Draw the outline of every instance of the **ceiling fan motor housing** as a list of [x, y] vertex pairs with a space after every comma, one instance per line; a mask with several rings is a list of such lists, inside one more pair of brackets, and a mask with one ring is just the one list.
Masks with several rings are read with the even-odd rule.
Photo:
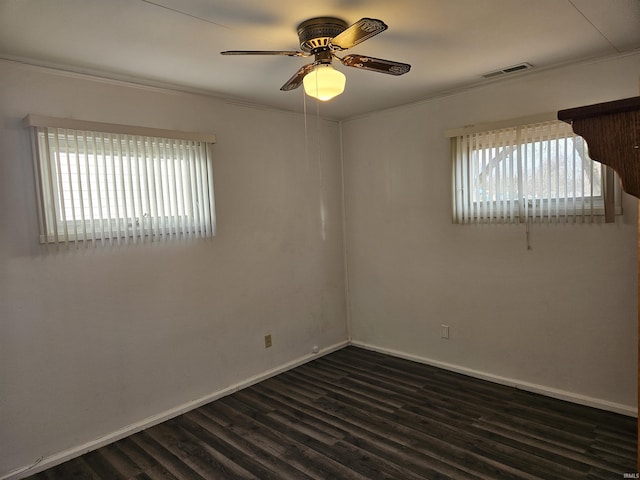
[[407, 64], [360, 55], [348, 55], [344, 57], [339, 57], [334, 53], [344, 51], [386, 30], [388, 26], [382, 21], [377, 19], [365, 17], [350, 25], [340, 18], [332, 17], [315, 17], [302, 22], [298, 26], [297, 30], [301, 51], [269, 51], [241, 50], [220, 52], [224, 55], [281, 55], [293, 57], [301, 57], [314, 56], [314, 61], [303, 66], [279, 89], [283, 91], [289, 91], [297, 88], [304, 83], [305, 87], [310, 73], [315, 72], [317, 78], [321, 73], [327, 82], [332, 75], [335, 85], [342, 85], [329, 96], [322, 94], [325, 98], [318, 94], [317, 98], [327, 100], [343, 92], [344, 86], [344, 74], [332, 68], [332, 59], [337, 58], [344, 66], [393, 75], [401, 75], [408, 72], [412, 66]]
[[320, 17], [307, 20], [301, 23], [297, 28], [300, 44], [301, 51], [314, 54], [324, 50], [329, 50], [331, 39], [343, 32], [348, 26], [344, 20], [332, 17]]

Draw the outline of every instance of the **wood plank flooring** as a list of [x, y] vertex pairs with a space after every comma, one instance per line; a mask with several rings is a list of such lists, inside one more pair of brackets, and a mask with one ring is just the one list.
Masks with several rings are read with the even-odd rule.
[[636, 419], [568, 403], [354, 347], [347, 347], [130, 437], [33, 476], [30, 480], [129, 479], [133, 480], [288, 479], [400, 479], [620, 479], [636, 470]]

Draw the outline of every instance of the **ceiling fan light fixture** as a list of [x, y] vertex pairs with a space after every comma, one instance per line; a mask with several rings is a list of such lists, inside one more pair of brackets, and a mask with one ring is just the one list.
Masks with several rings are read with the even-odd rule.
[[331, 67], [332, 59], [338, 59], [343, 66], [398, 76], [409, 72], [411, 65], [403, 63], [366, 56], [352, 54], [339, 58], [335, 53], [349, 49], [382, 32], [389, 28], [381, 20], [365, 17], [349, 26], [344, 20], [332, 17], [315, 17], [302, 22], [298, 27], [298, 35], [301, 51], [233, 50], [220, 52], [224, 55], [274, 55], [296, 57], [305, 57], [314, 56], [314, 61], [303, 66], [279, 89], [283, 91], [291, 91], [304, 85], [305, 94], [321, 101], [328, 101], [344, 92], [346, 80], [345, 75]]
[[327, 101], [343, 93], [347, 79], [343, 73], [333, 68], [331, 64], [319, 64], [309, 73], [304, 77], [303, 82], [305, 93], [309, 96], [316, 98], [322, 101]]

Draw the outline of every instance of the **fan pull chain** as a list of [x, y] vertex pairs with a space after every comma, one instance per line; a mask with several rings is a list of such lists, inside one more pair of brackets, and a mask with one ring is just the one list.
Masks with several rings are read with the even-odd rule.
[[306, 95], [304, 89], [302, 90], [303, 102], [304, 126], [305, 150], [305, 158], [306, 162], [307, 170], [309, 169], [309, 146], [308, 133], [307, 112], [307, 108]]
[[[316, 151], [318, 167], [319, 196], [320, 212], [320, 223], [322, 240], [326, 242], [327, 232], [327, 224], [326, 211], [323, 194], [323, 177], [321, 153], [320, 120], [320, 100], [316, 98], [316, 129], [317, 151]], [[317, 75], [316, 77], [316, 83], [317, 81]]]

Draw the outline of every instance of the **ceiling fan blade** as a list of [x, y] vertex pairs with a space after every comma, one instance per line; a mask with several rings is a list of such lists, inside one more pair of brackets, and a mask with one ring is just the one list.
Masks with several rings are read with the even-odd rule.
[[297, 88], [302, 84], [304, 77], [314, 69], [314, 64], [312, 63], [304, 66], [297, 71], [279, 90], [288, 91], [293, 90]]
[[302, 57], [306, 57], [311, 55], [305, 52], [295, 51], [253, 51], [235, 50], [227, 51], [219, 52], [223, 55], [277, 55], [281, 56]]
[[343, 58], [336, 57], [346, 66], [383, 73], [399, 76], [406, 73], [411, 69], [411, 65], [403, 63], [360, 55], [348, 55]]
[[381, 20], [369, 18], [363, 18], [348, 27], [330, 41], [332, 47], [333, 47], [337, 50], [345, 50], [354, 46], [382, 32], [389, 27]]

